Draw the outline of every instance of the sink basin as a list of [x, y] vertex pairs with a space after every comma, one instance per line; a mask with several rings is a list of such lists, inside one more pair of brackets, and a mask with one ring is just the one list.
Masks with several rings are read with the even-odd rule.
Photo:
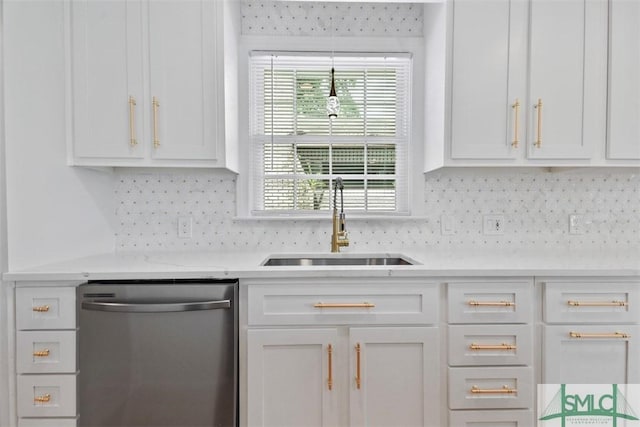
[[268, 258], [263, 262], [262, 266], [302, 266], [306, 267], [311, 266], [400, 266], [413, 265], [416, 263], [404, 256], [394, 255], [390, 256], [384, 255], [330, 255], [318, 256], [314, 255], [296, 256], [273, 256]]

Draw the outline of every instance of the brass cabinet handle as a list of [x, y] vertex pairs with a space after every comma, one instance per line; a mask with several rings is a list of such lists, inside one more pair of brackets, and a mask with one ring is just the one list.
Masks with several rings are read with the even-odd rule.
[[498, 345], [485, 345], [472, 343], [469, 347], [472, 350], [514, 350], [518, 347], [516, 345], [503, 343]]
[[573, 306], [577, 307], [581, 306], [600, 307], [625, 306], [624, 307], [628, 306], [628, 303], [624, 301], [599, 301], [601, 302], [595, 301], [580, 301], [570, 300], [566, 302], [569, 306]]
[[632, 337], [628, 334], [619, 332], [607, 333], [584, 333], [571, 331], [568, 335], [572, 338], [588, 339], [593, 338], [613, 338], [626, 339]]
[[47, 312], [50, 310], [50, 306], [48, 305], [44, 305], [42, 306], [36, 306], [32, 307], [32, 310], [35, 312]]
[[511, 307], [515, 306], [515, 302], [506, 301], [502, 301], [486, 302], [471, 300], [472, 301], [468, 301], [468, 305], [473, 306], [498, 306]]
[[153, 120], [153, 144], [156, 149], [160, 146], [160, 142], [158, 138], [158, 109], [160, 105], [159, 102], [155, 96], [152, 98]]
[[136, 102], [134, 96], [129, 96], [129, 110], [130, 132], [130, 146], [135, 147], [137, 143], [135, 127], [135, 110]]
[[356, 376], [355, 378], [357, 390], [361, 388], [361, 347], [359, 343], [355, 345], [356, 357]]
[[538, 103], [533, 107], [537, 109], [537, 135], [536, 139], [534, 143], [534, 146], [538, 148], [542, 148], [541, 147], [542, 138], [541, 140], [542, 120], [542, 110], [543, 104], [541, 99], [538, 99]]
[[511, 106], [514, 110], [514, 138], [511, 144], [513, 148], [518, 148], [519, 142], [519, 113], [520, 105], [519, 100], [520, 99], [516, 98], [515, 103]]
[[371, 308], [375, 307], [375, 304], [366, 302], [360, 303], [324, 303], [320, 302], [315, 304], [314, 303], [314, 308]]
[[473, 385], [470, 391], [471, 393], [476, 394], [513, 394], [517, 393], [517, 389], [515, 389], [511, 388], [506, 385], [502, 386], [504, 387], [500, 389], [482, 389], [475, 385]]
[[46, 395], [39, 396], [35, 396], [34, 398], [34, 402], [39, 403], [46, 403], [50, 402], [51, 399], [51, 395], [49, 394], [44, 394]]
[[333, 383], [332, 374], [332, 354], [333, 350], [331, 344], [329, 344], [327, 348], [328, 360], [328, 377], [327, 382], [328, 390], [332, 390]]
[[39, 351], [34, 351], [33, 354], [34, 357], [48, 357], [50, 354], [50, 350], [48, 349], [44, 349]]

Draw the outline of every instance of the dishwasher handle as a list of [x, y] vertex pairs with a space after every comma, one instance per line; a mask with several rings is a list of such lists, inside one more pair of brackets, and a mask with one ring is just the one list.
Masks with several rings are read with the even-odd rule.
[[169, 303], [132, 303], [113, 301], [108, 302], [100, 301], [83, 301], [81, 305], [82, 309], [95, 311], [116, 312], [139, 313], [177, 312], [198, 311], [203, 310], [226, 309], [231, 308], [231, 304], [230, 300], [218, 300], [216, 301], [201, 301], [191, 302]]

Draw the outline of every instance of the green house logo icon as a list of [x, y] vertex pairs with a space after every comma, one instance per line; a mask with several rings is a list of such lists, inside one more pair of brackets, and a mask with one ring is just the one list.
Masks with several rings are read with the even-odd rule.
[[[588, 424], [610, 425], [617, 427], [619, 420], [639, 421], [638, 417], [617, 384], [612, 384], [610, 391], [594, 393], [585, 392], [579, 393], [568, 393], [566, 384], [561, 384], [559, 389], [544, 410], [539, 419], [540, 421], [559, 420], [562, 427], [566, 426], [569, 419], [571, 425]], [[584, 391], [585, 387], [581, 387], [579, 391]]]

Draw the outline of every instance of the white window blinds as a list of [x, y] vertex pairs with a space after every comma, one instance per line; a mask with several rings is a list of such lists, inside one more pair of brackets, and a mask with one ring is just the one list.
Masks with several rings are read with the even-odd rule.
[[[374, 56], [362, 55], [299, 54], [252, 52], [250, 59], [250, 105], [252, 152], [252, 210], [256, 213], [309, 213], [332, 209], [331, 191], [334, 177], [342, 177], [344, 184], [344, 208], [353, 212], [408, 213], [408, 151], [410, 122], [410, 80], [411, 60], [409, 55]], [[336, 119], [329, 119], [326, 110], [332, 65], [335, 69], [335, 81], [341, 111]]]

